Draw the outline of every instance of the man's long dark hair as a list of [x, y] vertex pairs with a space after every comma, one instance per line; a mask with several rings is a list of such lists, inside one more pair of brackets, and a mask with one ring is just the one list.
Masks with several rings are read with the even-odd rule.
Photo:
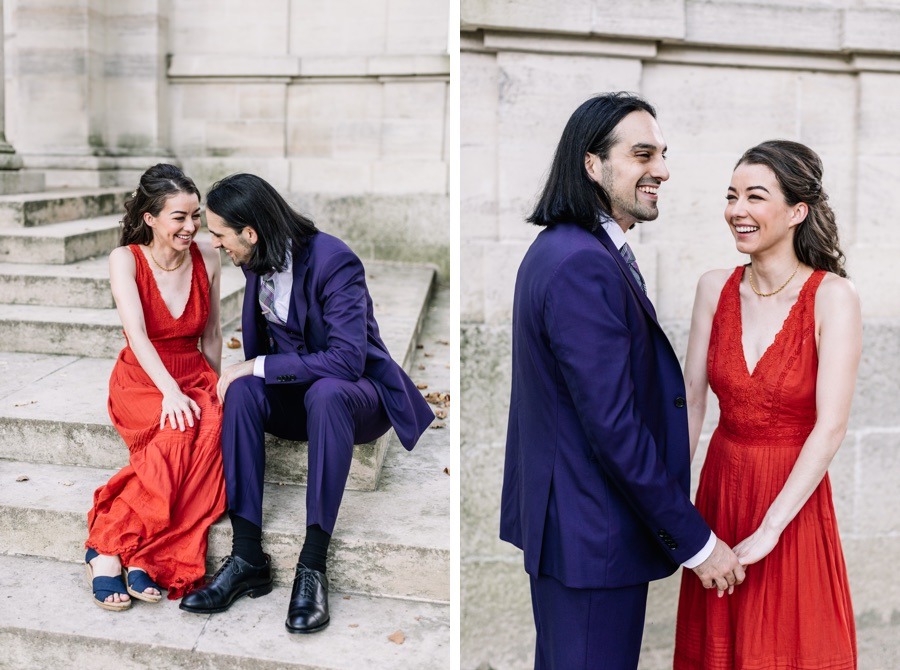
[[261, 274], [274, 270], [285, 270], [290, 243], [303, 248], [318, 231], [312, 221], [294, 210], [270, 184], [258, 176], [246, 173], [238, 173], [225, 178], [214, 184], [207, 195], [206, 207], [224, 220], [225, 224], [239, 234], [245, 227], [250, 226], [256, 231], [258, 238], [246, 266], [248, 270]]
[[576, 109], [565, 126], [555, 154], [547, 181], [535, 209], [527, 220], [535, 225], [550, 226], [562, 222], [576, 223], [593, 232], [600, 225], [599, 214], [611, 212], [610, 199], [605, 190], [588, 176], [585, 166], [585, 153], [593, 153], [603, 160], [608, 158], [610, 149], [618, 139], [614, 131], [621, 120], [634, 111], [644, 111], [656, 117], [655, 108], [640, 97], [627, 92], [614, 92], [599, 95], [588, 100]]

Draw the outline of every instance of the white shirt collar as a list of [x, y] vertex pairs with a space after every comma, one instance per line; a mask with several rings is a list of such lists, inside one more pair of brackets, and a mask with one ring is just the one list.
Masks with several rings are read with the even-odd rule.
[[616, 221], [610, 217], [601, 214], [601, 225], [610, 237], [617, 249], [621, 249], [623, 245], [627, 242], [625, 233], [624, 232]]

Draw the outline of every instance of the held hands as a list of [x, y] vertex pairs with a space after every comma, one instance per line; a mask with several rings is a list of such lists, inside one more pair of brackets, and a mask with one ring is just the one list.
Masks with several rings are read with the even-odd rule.
[[701, 580], [705, 589], [718, 588], [718, 598], [723, 596], [726, 590], [730, 594], [734, 591], [734, 586], [743, 583], [745, 576], [745, 572], [736, 554], [722, 540], [717, 539], [712, 553], [703, 563], [692, 569]]
[[253, 375], [255, 358], [239, 363], [235, 364], [223, 370], [217, 385], [217, 395], [220, 403], [224, 403], [224, 399], [228, 388], [233, 381], [241, 377]]
[[734, 552], [742, 565], [749, 565], [757, 562], [763, 559], [771, 552], [778, 542], [781, 534], [763, 524], [752, 534], [739, 543], [734, 548]]
[[163, 394], [160, 422], [160, 430], [164, 429], [167, 419], [172, 429], [178, 429], [183, 432], [186, 426], [194, 427], [194, 415], [199, 420], [201, 412], [196, 402], [176, 388], [173, 392]]

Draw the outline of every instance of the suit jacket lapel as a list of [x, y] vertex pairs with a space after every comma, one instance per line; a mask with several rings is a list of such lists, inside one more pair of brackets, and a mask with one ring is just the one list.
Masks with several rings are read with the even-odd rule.
[[244, 343], [244, 352], [247, 359], [255, 357], [263, 352], [258, 341], [257, 322], [260, 313], [259, 302], [259, 276], [255, 273], [245, 269], [244, 271], [246, 280], [242, 311], [242, 328]]
[[654, 322], [658, 324], [655, 310], [647, 295], [641, 288], [621, 254], [619, 250], [615, 245], [610, 237], [602, 227], [598, 227], [594, 234], [598, 239], [608, 250], [624, 275], [629, 285], [638, 298], [645, 310], [651, 317]]
[[293, 322], [296, 329], [300, 334], [304, 332], [308, 309], [308, 305], [304, 288], [305, 277], [310, 267], [309, 263], [310, 255], [309, 246], [314, 242], [310, 240], [308, 244], [302, 248], [294, 245], [292, 249], [292, 271], [293, 275], [292, 284], [291, 308], [288, 317], [288, 324]]

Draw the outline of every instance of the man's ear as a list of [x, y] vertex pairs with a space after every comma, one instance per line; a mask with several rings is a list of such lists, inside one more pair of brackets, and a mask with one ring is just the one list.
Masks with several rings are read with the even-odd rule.
[[584, 161], [585, 169], [590, 179], [596, 183], [600, 183], [601, 177], [602, 162], [598, 155], [588, 152], [585, 153]]
[[250, 244], [253, 245], [257, 244], [258, 240], [258, 235], [256, 231], [253, 227], [249, 226], [245, 226], [241, 233]]

